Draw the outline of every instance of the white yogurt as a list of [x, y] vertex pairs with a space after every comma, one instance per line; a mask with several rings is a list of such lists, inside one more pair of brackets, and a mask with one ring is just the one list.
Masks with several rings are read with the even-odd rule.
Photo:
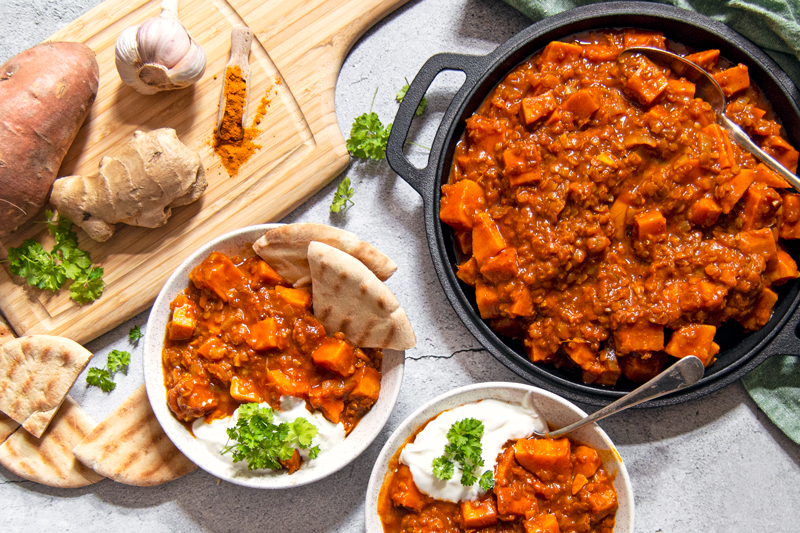
[[535, 430], [544, 432], [547, 428], [545, 423], [537, 411], [495, 400], [489, 399], [482, 401], [470, 403], [442, 413], [428, 423], [426, 427], [416, 435], [414, 442], [406, 445], [400, 455], [400, 461], [409, 467], [415, 484], [424, 493], [436, 499], [457, 503], [464, 500], [476, 500], [483, 492], [477, 483], [469, 487], [461, 485], [461, 470], [458, 464], [454, 462], [454, 474], [450, 480], [440, 480], [433, 476], [432, 461], [443, 454], [448, 441], [446, 435], [453, 424], [467, 418], [473, 418], [481, 421], [484, 426], [484, 434], [481, 440], [484, 465], [475, 470], [478, 478], [486, 471], [493, 471], [498, 457], [506, 442], [529, 436]]
[[[306, 409], [304, 400], [290, 396], [281, 396], [280, 401], [281, 411], [273, 410], [273, 423], [277, 425], [284, 422], [290, 423], [299, 418], [304, 418], [318, 428], [318, 433], [312, 441], [312, 447], [319, 445], [320, 455], [332, 449], [345, 438], [345, 430], [341, 424], [334, 424], [329, 421], [319, 412], [311, 413]], [[238, 408], [231, 417], [216, 420], [206, 423], [204, 418], [198, 419], [193, 423], [192, 428], [195, 438], [206, 446], [210, 452], [236, 467], [247, 470], [246, 460], [234, 464], [231, 453], [220, 455], [221, 451], [228, 443], [227, 429], [234, 427], [238, 418]], [[304, 460], [300, 469], [313, 467], [315, 461], [309, 461], [309, 450], [298, 449]], [[268, 403], [261, 403], [259, 407], [269, 407]]]

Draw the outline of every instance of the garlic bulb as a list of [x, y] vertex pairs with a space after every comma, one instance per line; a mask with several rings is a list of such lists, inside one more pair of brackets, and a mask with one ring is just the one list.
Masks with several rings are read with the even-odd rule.
[[153, 94], [160, 91], [184, 88], [199, 81], [205, 71], [206, 57], [202, 48], [191, 36], [186, 28], [177, 18], [177, 0], [164, 0], [160, 16], [145, 20], [140, 26], [126, 28], [117, 39], [115, 57], [117, 70], [123, 82], [143, 94]]

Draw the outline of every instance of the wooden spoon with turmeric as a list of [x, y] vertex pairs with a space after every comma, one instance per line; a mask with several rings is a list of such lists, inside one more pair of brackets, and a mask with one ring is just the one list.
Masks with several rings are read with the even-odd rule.
[[253, 37], [252, 31], [244, 24], [233, 27], [231, 39], [231, 56], [227, 65], [221, 94], [217, 124], [216, 135], [219, 139], [225, 142], [234, 142], [242, 140], [244, 133], [243, 121], [246, 113], [247, 105], [247, 89], [250, 77], [249, 54]]

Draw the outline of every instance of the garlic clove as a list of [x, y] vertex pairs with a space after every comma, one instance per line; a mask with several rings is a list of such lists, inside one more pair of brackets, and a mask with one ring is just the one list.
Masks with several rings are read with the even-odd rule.
[[171, 17], [154, 17], [143, 22], [137, 33], [137, 46], [139, 55], [143, 63], [152, 63], [162, 65], [168, 69], [172, 68], [177, 65], [190, 49], [191, 45], [188, 31], [178, 19]]
[[133, 85], [138, 78], [138, 70], [141, 65], [137, 49], [136, 37], [139, 26], [133, 26], [126, 29], [121, 33], [116, 42], [115, 59], [116, 67], [123, 82], [129, 85]]
[[180, 62], [171, 69], [168, 74], [171, 82], [176, 85], [189, 85], [199, 81], [205, 72], [206, 62], [206, 56], [203, 49], [197, 42], [192, 39], [190, 49]]

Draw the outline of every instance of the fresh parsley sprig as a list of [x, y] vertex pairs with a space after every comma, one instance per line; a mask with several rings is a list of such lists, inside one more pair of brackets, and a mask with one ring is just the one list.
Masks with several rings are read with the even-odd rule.
[[[397, 92], [396, 96], [396, 100], [398, 103], [402, 103], [409, 88], [410, 88], [410, 84], [405, 77], [406, 84]], [[415, 112], [415, 116], [420, 116], [425, 112], [428, 103], [427, 98], [423, 96]]]
[[141, 326], [136, 325], [129, 330], [128, 337], [130, 343], [134, 345], [134, 346], [138, 344], [139, 339], [141, 339], [143, 335], [141, 331]]
[[346, 204], [354, 205], [354, 203], [351, 199], [355, 192], [351, 185], [350, 177], [344, 177], [342, 181], [340, 182], [334, 195], [334, 198], [330, 207], [330, 211], [334, 213], [338, 213], [350, 207]]
[[350, 154], [357, 158], [381, 160], [385, 158], [385, 152], [392, 126], [392, 124], [384, 126], [376, 113], [372, 112], [375, 98], [378, 89], [376, 88], [370, 108], [369, 112], [363, 114], [356, 118], [351, 127], [350, 137], [346, 142], [346, 147]]
[[130, 363], [131, 354], [126, 351], [114, 350], [111, 351], [107, 358], [107, 363], [105, 368], [92, 367], [89, 369], [86, 381], [90, 386], [97, 386], [104, 392], [109, 392], [115, 389], [116, 384], [113, 380], [113, 376], [117, 371], [127, 375], [128, 367]]
[[89, 253], [79, 248], [77, 234], [71, 229], [72, 222], [60, 216], [57, 221], [53, 221], [54, 213], [46, 210], [46, 223], [50, 233], [55, 239], [55, 244], [49, 252], [39, 243], [33, 239], [25, 239], [19, 248], [9, 247], [8, 252], [9, 265], [11, 273], [25, 278], [28, 284], [44, 290], [56, 292], [62, 288], [68, 279], [72, 281], [70, 288], [70, 297], [79, 304], [89, 303], [100, 296], [106, 283], [102, 280], [103, 268], [92, 265]]
[[461, 485], [466, 486], [472, 486], [478, 480], [481, 490], [488, 491], [494, 486], [494, 479], [491, 471], [486, 471], [479, 479], [475, 474], [476, 469], [485, 465], [481, 456], [482, 450], [481, 440], [484, 432], [484, 426], [482, 422], [473, 418], [466, 418], [453, 424], [447, 434], [448, 443], [445, 447], [443, 455], [432, 460], [433, 473], [436, 478], [449, 481], [454, 475], [454, 463], [458, 463], [461, 470]]
[[266, 469], [280, 469], [284, 466], [279, 462], [291, 459], [295, 449], [308, 449], [310, 459], [315, 459], [319, 453], [319, 445], [311, 447], [312, 439], [318, 435], [317, 427], [304, 418], [298, 418], [290, 423], [284, 422], [278, 425], [274, 425], [272, 408], [261, 407], [256, 403], [242, 404], [238, 409], [238, 418], [234, 427], [226, 429], [230, 442], [220, 452], [221, 455], [231, 452], [234, 463], [245, 460], [249, 470]]

